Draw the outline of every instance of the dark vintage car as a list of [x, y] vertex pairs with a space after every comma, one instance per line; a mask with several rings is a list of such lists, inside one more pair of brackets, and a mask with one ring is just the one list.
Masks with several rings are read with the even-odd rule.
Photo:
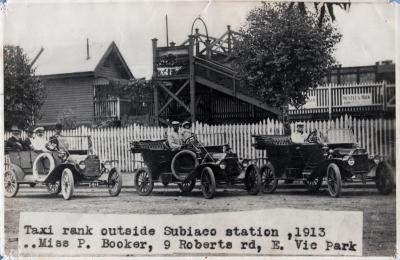
[[[91, 145], [90, 136], [72, 136], [57, 139], [60, 145], [57, 150], [54, 145], [49, 147], [50, 151], [11, 151], [6, 149], [7, 158], [6, 169], [4, 176], [4, 181], [5, 197], [16, 197], [20, 184], [27, 184], [33, 187], [38, 184], [45, 185], [50, 194], [57, 194], [62, 192], [63, 198], [68, 200], [72, 197], [75, 186], [80, 185], [98, 186], [103, 185], [107, 186], [110, 196], [118, 196], [122, 187], [122, 179], [120, 174], [118, 168], [114, 166], [112, 161], [108, 161], [101, 163], [98, 156], [94, 154]], [[68, 148], [68, 143], [77, 144], [86, 144], [86, 149], [73, 150]]]
[[383, 194], [388, 194], [393, 190], [394, 184], [393, 172], [390, 165], [381, 157], [377, 156], [370, 158], [366, 150], [359, 147], [356, 143], [355, 138], [351, 129], [330, 129], [323, 135], [314, 130], [310, 135], [305, 143], [293, 143], [290, 136], [274, 136], [262, 135], [254, 136], [255, 140], [254, 148], [264, 150], [267, 152], [267, 163], [260, 168], [260, 172], [262, 180], [262, 191], [265, 193], [273, 193], [277, 187], [279, 180], [284, 180], [288, 183], [295, 181], [302, 181], [308, 190], [314, 192], [318, 191], [326, 177], [329, 194], [333, 197], [340, 197], [343, 182], [360, 182], [375, 181], [378, 191]]
[[201, 189], [204, 197], [210, 199], [214, 197], [217, 187], [224, 185], [231, 185], [244, 184], [249, 194], [254, 195], [258, 194], [261, 186], [261, 179], [258, 168], [248, 160], [240, 160], [237, 155], [231, 151], [227, 145], [211, 146], [204, 146], [199, 142], [195, 136], [192, 136], [181, 150], [173, 151], [168, 145], [166, 140], [146, 141], [135, 141], [131, 142], [131, 151], [134, 153], [141, 153], [146, 166], [137, 170], [134, 178], [136, 189], [139, 195], [145, 196], [150, 194], [154, 188], [154, 183], [159, 181], [166, 185], [169, 183], [177, 183], [179, 188], [183, 192], [191, 192], [195, 186], [197, 180], [201, 180]]

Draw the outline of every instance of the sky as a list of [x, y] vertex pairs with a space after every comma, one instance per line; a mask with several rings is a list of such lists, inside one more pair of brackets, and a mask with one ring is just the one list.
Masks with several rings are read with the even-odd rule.
[[[64, 46], [82, 44], [82, 48], [86, 48], [86, 37], [92, 43], [109, 43], [115, 41], [135, 77], [150, 77], [152, 70], [152, 51], [151, 38], [157, 38], [159, 47], [166, 44], [165, 18], [168, 14], [169, 34], [169, 41], [180, 43], [187, 39], [194, 19], [200, 15], [206, 23], [210, 36], [218, 37], [224, 33], [228, 24], [236, 31], [244, 24], [246, 16], [251, 9], [259, 5], [259, 2], [224, 1], [196, 2], [167, 1], [157, 2], [141, 1], [137, 2], [121, 1], [116, 2], [104, 1], [94, 3], [79, 1], [71, 3], [56, 3], [49, 1], [21, 1], [16, 0], [8, 2], [5, 24], [4, 44], [20, 45], [33, 58], [43, 45], [45, 50], [60, 45]], [[395, 60], [395, 12], [392, 4], [370, 4], [352, 3], [349, 13], [335, 8], [337, 20], [335, 24], [343, 35], [342, 41], [338, 44], [335, 56], [338, 62], [344, 66], [373, 65], [376, 61], [389, 60]], [[205, 32], [201, 24], [196, 24], [200, 31]], [[62, 52], [59, 59], [62, 60]]]

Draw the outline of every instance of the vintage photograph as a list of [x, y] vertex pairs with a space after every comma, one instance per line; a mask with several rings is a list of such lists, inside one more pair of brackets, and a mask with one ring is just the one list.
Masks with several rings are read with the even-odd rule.
[[[4, 69], [4, 204], [5, 256], [19, 256], [20, 216], [27, 212], [43, 213], [120, 214], [172, 214], [183, 220], [185, 215], [216, 213], [235, 216], [236, 212], [248, 213], [272, 209], [299, 209], [332, 212], [362, 212], [362, 256], [396, 256], [396, 197], [395, 40], [396, 24], [394, 3], [217, 1], [128, 1], [32, 2], [16, 1], [2, 2], [4, 27], [3, 57]], [[352, 251], [351, 242], [335, 250]], [[335, 255], [346, 254], [329, 251], [330, 242], [326, 242], [325, 249]], [[282, 216], [294, 223], [297, 216]], [[24, 226], [27, 234], [36, 232]], [[339, 225], [346, 226], [344, 217]]]

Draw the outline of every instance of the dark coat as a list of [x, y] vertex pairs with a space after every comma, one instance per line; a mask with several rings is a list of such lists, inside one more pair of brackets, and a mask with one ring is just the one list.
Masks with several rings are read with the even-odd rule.
[[7, 141], [5, 146], [13, 151], [21, 151], [26, 150], [26, 145], [25, 145], [23, 140], [20, 138], [14, 137], [16, 136], [11, 136]]

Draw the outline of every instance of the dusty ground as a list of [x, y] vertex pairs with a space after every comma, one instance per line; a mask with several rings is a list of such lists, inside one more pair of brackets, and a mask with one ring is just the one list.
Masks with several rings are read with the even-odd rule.
[[330, 198], [325, 188], [316, 195], [311, 195], [301, 186], [282, 186], [273, 194], [261, 194], [257, 196], [248, 196], [246, 191], [238, 189], [219, 190], [216, 197], [212, 200], [203, 199], [200, 189], [196, 187], [194, 191], [188, 195], [182, 196], [175, 184], [166, 188], [159, 186], [155, 188], [150, 197], [139, 197], [132, 186], [124, 187], [119, 197], [109, 197], [107, 190], [98, 188], [80, 188], [75, 190], [74, 196], [71, 201], [64, 201], [61, 195], [53, 197], [49, 196], [43, 187], [30, 188], [27, 186], [21, 187], [17, 197], [5, 200], [5, 216], [6, 250], [7, 255], [16, 250], [18, 242], [18, 229], [19, 213], [23, 211], [44, 211], [90, 213], [121, 213], [125, 214], [134, 213], [159, 214], [160, 213], [187, 214], [265, 209], [279, 207], [326, 210], [359, 210], [364, 212], [363, 255], [379, 255], [390, 256], [394, 255], [396, 238], [395, 223], [396, 219], [395, 212], [395, 193], [388, 196], [379, 195], [374, 185], [348, 185], [344, 190], [341, 198]]

